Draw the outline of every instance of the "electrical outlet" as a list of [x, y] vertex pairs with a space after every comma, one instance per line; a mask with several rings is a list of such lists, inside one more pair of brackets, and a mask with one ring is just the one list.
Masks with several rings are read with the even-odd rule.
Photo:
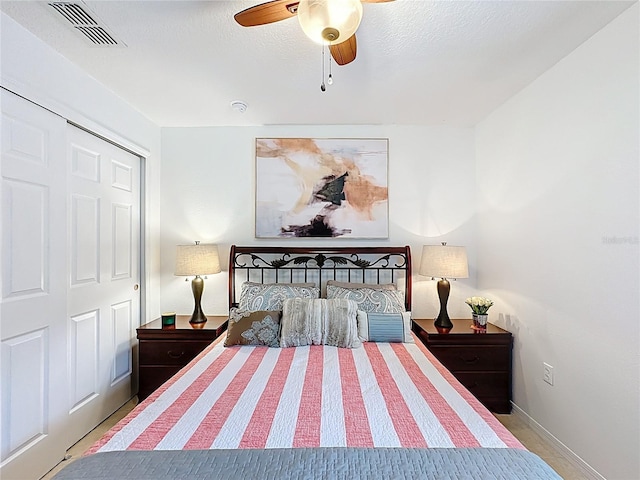
[[543, 380], [547, 383], [551, 385], [555, 384], [554, 383], [554, 379], [553, 366], [550, 365], [546, 363], [543, 363]]

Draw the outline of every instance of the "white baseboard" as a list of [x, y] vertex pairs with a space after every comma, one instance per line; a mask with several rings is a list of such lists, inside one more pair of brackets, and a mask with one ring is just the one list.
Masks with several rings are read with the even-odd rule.
[[533, 430], [546, 441], [561, 455], [584, 473], [584, 478], [591, 480], [607, 480], [569, 448], [531, 417], [522, 409], [512, 402], [513, 409], [512, 413], [516, 415], [521, 419]]

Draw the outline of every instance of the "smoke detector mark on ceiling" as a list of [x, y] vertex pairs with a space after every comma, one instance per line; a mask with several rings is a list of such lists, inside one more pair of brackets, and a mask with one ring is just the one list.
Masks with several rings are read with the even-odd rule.
[[47, 4], [58, 12], [75, 31], [91, 42], [93, 46], [114, 47], [126, 47], [125, 43], [115, 37], [109, 30], [103, 22], [99, 20], [95, 14], [91, 13], [83, 2], [77, 1], [75, 2], [51, 2]]
[[239, 100], [235, 100], [231, 102], [231, 107], [236, 111], [240, 113], [244, 113], [247, 110], [248, 106], [245, 102]]

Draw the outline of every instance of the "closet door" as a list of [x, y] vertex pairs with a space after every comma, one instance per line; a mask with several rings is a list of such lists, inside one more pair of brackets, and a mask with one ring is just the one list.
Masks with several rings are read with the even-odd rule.
[[64, 119], [2, 89], [0, 98], [2, 107], [0, 161], [2, 208], [1, 264], [2, 268], [0, 337], [2, 358], [0, 407], [1, 413], [1, 454], [0, 475], [2, 479], [37, 479], [62, 459], [66, 449], [66, 421], [68, 417], [67, 374], [67, 264], [65, 260], [67, 251], [66, 168], [66, 123]]
[[69, 384], [68, 397], [70, 401], [67, 431], [70, 444], [74, 443], [132, 397], [132, 349], [140, 317], [140, 158], [70, 124], [67, 129], [69, 181], [69, 282], [68, 302]]
[[140, 320], [140, 158], [67, 123], [65, 119], [2, 89], [2, 129], [0, 169], [2, 200], [0, 342], [2, 351], [0, 408], [1, 450], [0, 477], [4, 479], [38, 479], [61, 461], [69, 447], [132, 397], [132, 354], [135, 332]]

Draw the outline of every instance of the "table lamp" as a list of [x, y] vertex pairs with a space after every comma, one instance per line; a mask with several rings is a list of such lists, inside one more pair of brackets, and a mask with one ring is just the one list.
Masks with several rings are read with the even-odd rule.
[[214, 274], [221, 272], [217, 245], [213, 244], [201, 244], [197, 240], [194, 245], [177, 245], [175, 276], [194, 276], [192, 283], [192, 287], [195, 303], [194, 311], [189, 322], [193, 324], [200, 324], [205, 323], [207, 319], [202, 310], [201, 305], [201, 299], [204, 286], [204, 281], [200, 275]]
[[466, 251], [465, 247], [455, 246], [447, 246], [445, 241], [440, 245], [427, 245], [423, 246], [419, 275], [428, 276], [434, 278], [440, 278], [437, 285], [438, 296], [440, 301], [440, 311], [438, 316], [433, 323], [439, 333], [446, 333], [450, 331], [453, 326], [447, 312], [447, 303], [450, 291], [450, 284], [448, 279], [464, 278], [468, 278], [468, 265]]

